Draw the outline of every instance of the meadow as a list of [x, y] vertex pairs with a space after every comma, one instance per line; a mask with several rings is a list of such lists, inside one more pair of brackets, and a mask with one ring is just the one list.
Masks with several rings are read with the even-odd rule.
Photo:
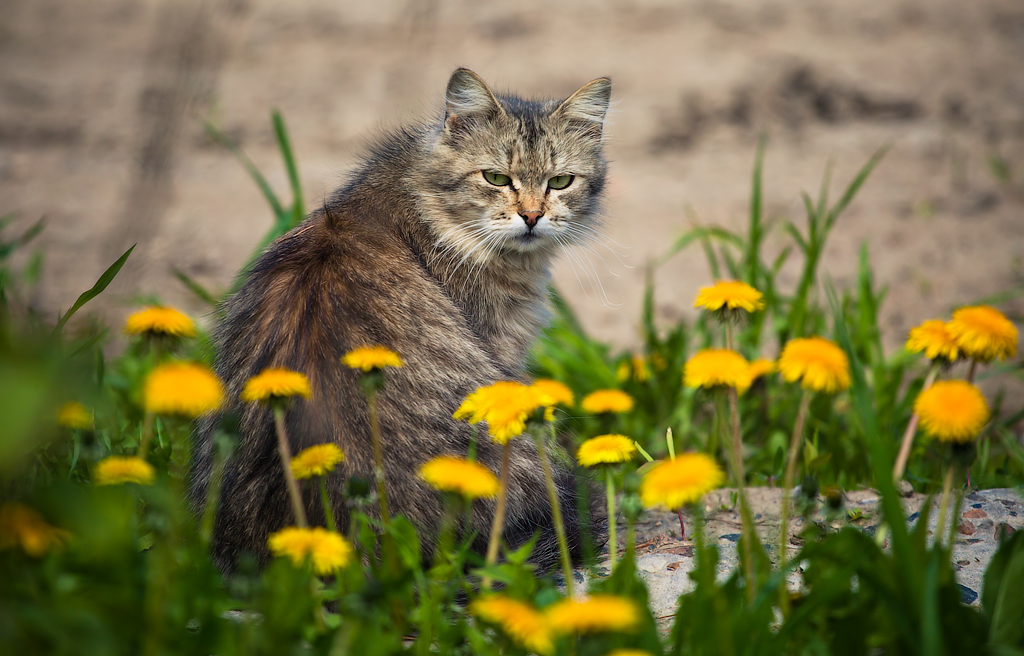
[[[802, 220], [766, 217], [762, 201], [763, 141], [754, 155], [749, 221], [743, 234], [705, 225], [683, 233], [651, 270], [692, 249], [701, 249], [708, 263], [707, 286], [694, 302], [703, 309], [696, 322], [656, 323], [654, 282], [645, 289], [640, 350], [621, 352], [589, 336], [554, 289], [554, 320], [534, 351], [529, 371], [540, 383], [482, 387], [454, 415], [479, 426], [478, 440], [534, 440], [542, 451], [554, 441], [579, 463], [580, 489], [598, 494], [621, 515], [623, 532], [610, 535], [613, 570], [579, 597], [564, 570], [539, 574], [528, 561], [529, 549], [503, 550], [498, 529], [484, 558], [467, 549], [473, 537], [458, 531], [458, 517], [478, 498], [502, 498], [501, 473], [475, 470], [472, 456], [423, 469], [424, 481], [446, 496], [451, 518], [433, 553], [422, 554], [416, 526], [386, 512], [387, 491], [378, 479], [345, 481], [346, 501], [355, 518], [342, 532], [295, 512], [295, 526], [270, 537], [274, 557], [265, 569], [252, 562], [225, 578], [208, 558], [213, 513], [193, 517], [185, 502], [192, 420], [222, 403], [223, 392], [209, 368], [215, 355], [209, 334], [188, 317], [153, 301], [122, 326], [108, 326], [80, 311], [105, 289], [131, 255], [130, 248], [58, 319], [35, 315], [28, 302], [44, 253], [15, 266], [42, 226], [11, 236], [7, 216], [0, 249], [0, 482], [0, 641], [14, 653], [179, 654], [630, 654], [1024, 654], [1024, 531], [1007, 537], [987, 571], [979, 609], [962, 605], [949, 553], [963, 490], [1024, 485], [1023, 406], [999, 393], [987, 400], [972, 384], [985, 378], [1024, 377], [1016, 326], [995, 307], [1011, 298], [949, 299], [950, 317], [923, 317], [903, 349], [885, 353], [878, 317], [887, 292], [876, 285], [865, 245], [855, 286], [839, 289], [818, 274], [828, 235], [885, 152], [880, 149], [834, 198], [828, 169], [816, 195], [804, 195]], [[657, 624], [635, 566], [632, 524], [653, 506], [678, 510], [694, 528], [696, 590], [683, 596], [670, 627]], [[880, 490], [885, 527], [872, 536], [853, 526], [809, 535], [801, 548], [758, 541], [743, 490], [756, 484], [795, 490], [792, 514], [810, 514], [823, 506], [842, 518], [842, 490], [865, 486]], [[732, 487], [744, 522], [740, 568], [723, 582], [716, 580], [717, 549], [701, 541], [701, 495], [719, 486]], [[276, 219], [260, 248], [299, 223], [305, 211], [284, 120], [274, 115], [275, 132], [292, 188], [291, 201], [282, 200], [242, 152], [211, 127], [211, 137], [233, 151], [258, 185]], [[286, 413], [292, 398], [309, 394], [302, 372], [273, 372], [252, 381], [243, 399]], [[295, 485], [321, 489], [341, 455], [328, 450], [280, 456]], [[936, 497], [941, 519], [931, 540], [926, 519], [908, 529], [896, 484], [900, 480]], [[368, 404], [402, 355], [383, 351], [351, 352], [349, 364], [363, 376]], [[178, 279], [216, 311], [228, 290], [210, 291], [182, 273]], [[229, 417], [216, 437], [218, 470], [236, 441]], [[777, 285], [779, 271], [791, 257], [802, 267], [795, 289]], [[781, 229], [790, 241], [769, 259], [765, 235]], [[127, 348], [112, 355], [105, 349], [115, 331], [128, 332]], [[803, 588], [788, 590], [785, 576], [798, 567]], [[588, 567], [601, 560], [600, 545], [591, 545]]]

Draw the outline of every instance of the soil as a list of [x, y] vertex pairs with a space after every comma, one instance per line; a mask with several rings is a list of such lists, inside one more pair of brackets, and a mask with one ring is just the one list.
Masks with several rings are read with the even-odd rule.
[[[606, 131], [612, 170], [603, 240], [560, 260], [554, 279], [594, 335], [624, 347], [634, 346], [645, 266], [695, 221], [741, 230], [746, 221], [755, 143], [766, 134], [765, 208], [775, 224], [768, 237], [769, 256], [782, 248], [786, 219], [803, 227], [802, 189], [816, 194], [827, 165], [833, 162], [833, 198], [875, 150], [889, 145], [883, 161], [836, 225], [822, 264], [823, 273], [841, 287], [855, 284], [859, 249], [867, 243], [877, 282], [890, 286], [881, 316], [888, 348], [899, 346], [910, 326], [960, 305], [1024, 284], [1024, 9], [1019, 0], [879, 0], [587, 1], [492, 3], [426, 0], [359, 2], [316, 0], [0, 0], [0, 213], [18, 212], [7, 237], [44, 217], [42, 279], [29, 300], [48, 316], [68, 307], [129, 244], [140, 244], [102, 310], [119, 321], [131, 300], [150, 294], [199, 312], [203, 308], [170, 273], [175, 267], [215, 290], [224, 290], [272, 220], [270, 210], [243, 168], [203, 130], [207, 120], [240, 145], [279, 193], [287, 197], [287, 176], [277, 151], [268, 114], [278, 108], [287, 120], [308, 209], [339, 185], [374, 132], [438, 110], [447, 77], [455, 66], [470, 66], [497, 87], [535, 96], [565, 96], [595, 76], [613, 77], [615, 110]], [[692, 298], [712, 278], [700, 249], [691, 247], [657, 270], [657, 316], [667, 322], [692, 313]], [[795, 254], [781, 272], [783, 286], [795, 286], [801, 261]], [[1004, 308], [1020, 317], [1024, 307], [1019, 296]]]

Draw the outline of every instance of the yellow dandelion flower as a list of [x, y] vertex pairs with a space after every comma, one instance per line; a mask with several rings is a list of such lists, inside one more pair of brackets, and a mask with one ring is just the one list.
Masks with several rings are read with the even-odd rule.
[[240, 396], [241, 400], [248, 402], [272, 402], [298, 396], [309, 398], [311, 392], [309, 381], [305, 375], [285, 368], [267, 368], [247, 381]]
[[177, 310], [167, 307], [151, 306], [131, 314], [126, 321], [123, 332], [134, 335], [142, 334], [165, 335], [176, 337], [192, 337], [196, 335], [196, 329], [192, 319]]
[[379, 369], [385, 367], [403, 367], [403, 362], [398, 354], [382, 346], [363, 346], [350, 351], [342, 357], [342, 362], [350, 368], [359, 369], [367, 373], [374, 369]]
[[634, 601], [627, 598], [610, 595], [595, 594], [584, 600], [566, 598], [555, 603], [546, 609], [545, 615], [550, 626], [557, 633], [586, 633], [610, 631], [615, 632], [629, 632], [636, 628], [640, 620], [640, 613]]
[[575, 399], [573, 393], [569, 387], [559, 381], [548, 379], [538, 379], [533, 382], [532, 386], [541, 396], [543, 405], [549, 407], [557, 405], [562, 405], [568, 407], [573, 407]]
[[618, 366], [616, 372], [616, 378], [620, 383], [628, 380], [631, 376], [631, 365], [629, 361], [622, 361]]
[[539, 654], [552, 654], [554, 647], [551, 632], [544, 615], [526, 603], [503, 596], [493, 595], [473, 601], [469, 608], [472, 614], [485, 622], [498, 626], [511, 640], [524, 649]]
[[291, 469], [297, 479], [304, 479], [316, 476], [321, 476], [333, 470], [337, 464], [344, 461], [344, 454], [336, 444], [328, 443], [313, 446], [305, 449], [291, 459]]
[[30, 507], [20, 503], [6, 503], [0, 509], [0, 548], [12, 548], [18, 546], [28, 555], [37, 558], [49, 551], [62, 546], [71, 537], [68, 532], [48, 524], [40, 514]]
[[938, 381], [928, 389], [920, 393], [914, 404], [914, 411], [920, 416], [920, 424], [925, 433], [939, 441], [965, 443], [974, 440], [988, 421], [990, 414], [989, 408], [985, 398], [976, 386], [961, 380]]
[[439, 456], [425, 463], [420, 469], [419, 477], [437, 490], [459, 494], [467, 500], [479, 498], [494, 498], [499, 492], [499, 483], [497, 477], [483, 465], [463, 459], [449, 456]]
[[753, 312], [764, 309], [763, 294], [746, 283], [739, 281], [719, 281], [713, 287], [702, 287], [694, 303], [694, 308], [703, 307], [710, 311], [717, 311], [724, 307], [730, 310], [743, 310], [747, 312]]
[[95, 484], [100, 485], [116, 485], [128, 483], [135, 483], [143, 485], [151, 485], [155, 477], [155, 470], [149, 463], [139, 457], [110, 456], [97, 463], [93, 473]]
[[175, 414], [190, 417], [196, 417], [219, 408], [224, 400], [224, 387], [215, 374], [204, 366], [192, 363], [173, 362], [158, 366], [148, 376], [143, 389], [143, 404], [146, 410], [155, 414]]
[[635, 405], [631, 396], [619, 390], [611, 389], [603, 389], [588, 394], [581, 402], [581, 409], [589, 414], [612, 413], [625, 413], [631, 411]]
[[57, 418], [60, 425], [70, 429], [87, 430], [93, 426], [93, 420], [92, 413], [81, 403], [72, 401], [62, 405], [58, 412]]
[[1018, 330], [1002, 313], [990, 306], [970, 306], [958, 309], [953, 314], [948, 326], [956, 342], [966, 357], [976, 359], [982, 362], [989, 362], [997, 358], [1001, 360], [1015, 356], [1017, 351]]
[[643, 356], [634, 354], [630, 359], [621, 362], [617, 370], [617, 378], [619, 382], [625, 382], [631, 378], [637, 382], [644, 382], [650, 379], [650, 371]]
[[910, 330], [908, 339], [905, 346], [906, 350], [913, 353], [924, 352], [927, 358], [934, 360], [940, 358], [952, 362], [956, 360], [959, 355], [960, 349], [948, 323], [937, 319], [926, 321]]
[[318, 575], [328, 575], [348, 565], [353, 559], [354, 551], [346, 539], [339, 534], [321, 527], [307, 528], [289, 527], [270, 535], [268, 539], [268, 545], [274, 556], [290, 558], [295, 566], [300, 567], [309, 559], [312, 563], [313, 569]]
[[765, 359], [758, 359], [751, 362], [748, 369], [748, 375], [751, 383], [760, 377], [774, 372], [776, 368], [776, 365], [774, 361]]
[[640, 495], [645, 506], [650, 507], [662, 505], [671, 510], [676, 510], [687, 504], [695, 502], [708, 492], [720, 486], [725, 480], [724, 472], [712, 458], [702, 453], [684, 453], [673, 460], [661, 462], [645, 474], [641, 482]]
[[581, 466], [590, 467], [602, 464], [612, 464], [630, 461], [637, 451], [634, 441], [626, 436], [615, 434], [607, 434], [588, 439], [581, 444], [577, 451], [577, 460]]
[[832, 341], [815, 336], [808, 338], [796, 338], [788, 342], [784, 347], [778, 361], [778, 368], [786, 382], [795, 382], [800, 379], [803, 388], [815, 391], [833, 393], [846, 389], [850, 384], [849, 362], [846, 353]]
[[524, 431], [526, 421], [532, 413], [542, 406], [543, 396], [534, 388], [515, 381], [500, 381], [491, 385], [479, 388], [466, 397], [464, 401], [453, 415], [455, 419], [467, 419], [470, 423], [487, 422], [489, 433], [494, 441], [504, 444]]
[[695, 388], [734, 387], [743, 391], [751, 385], [750, 367], [746, 359], [737, 352], [726, 349], [704, 349], [695, 354], [686, 364], [684, 370], [684, 386]]

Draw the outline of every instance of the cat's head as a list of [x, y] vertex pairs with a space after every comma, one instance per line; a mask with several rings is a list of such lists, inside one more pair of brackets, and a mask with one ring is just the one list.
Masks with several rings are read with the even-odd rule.
[[429, 218], [442, 246], [452, 253], [480, 263], [509, 254], [550, 253], [554, 248], [581, 240], [590, 232], [605, 181], [606, 163], [602, 154], [602, 130], [610, 99], [611, 81], [606, 78], [594, 79], [564, 101], [533, 101], [494, 94], [480, 77], [465, 68], [454, 71], [447, 86], [445, 116], [428, 155], [427, 203]]

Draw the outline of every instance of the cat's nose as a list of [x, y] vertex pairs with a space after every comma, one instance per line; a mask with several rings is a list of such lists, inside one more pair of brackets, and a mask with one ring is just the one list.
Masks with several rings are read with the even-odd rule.
[[529, 229], [533, 229], [542, 215], [543, 215], [543, 211], [537, 210], [532, 211], [520, 211], [519, 214], [524, 220]]

